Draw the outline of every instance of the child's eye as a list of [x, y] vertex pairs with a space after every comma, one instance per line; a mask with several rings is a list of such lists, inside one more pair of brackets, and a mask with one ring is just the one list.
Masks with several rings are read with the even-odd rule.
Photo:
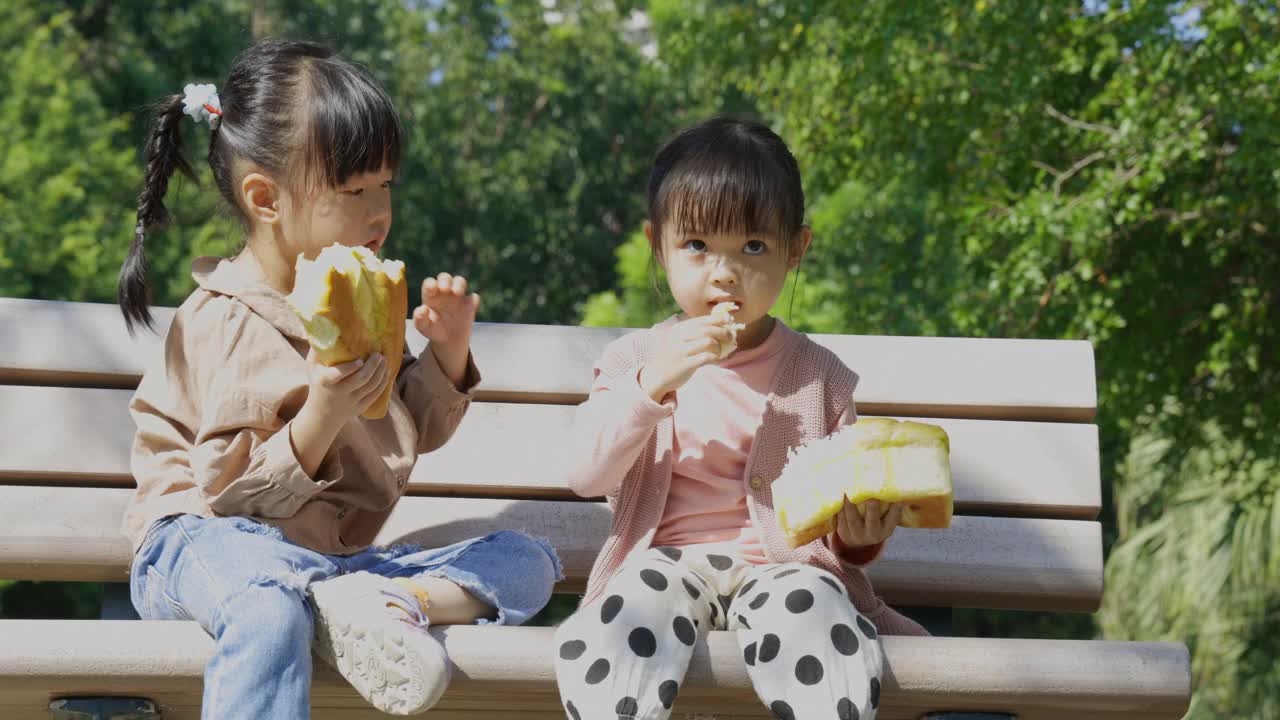
[[382, 183], [382, 188], [390, 190], [394, 186], [394, 181], [390, 180]]
[[702, 252], [706, 250], [706, 246], [705, 242], [699, 239], [690, 239], [685, 242], [685, 248], [695, 252]]
[[767, 246], [763, 241], [757, 240], [749, 240], [744, 246], [744, 252], [749, 255], [761, 255], [767, 250]]
[[358, 197], [364, 193], [364, 188], [359, 188], [357, 189], [341, 191], [346, 195], [354, 197]]

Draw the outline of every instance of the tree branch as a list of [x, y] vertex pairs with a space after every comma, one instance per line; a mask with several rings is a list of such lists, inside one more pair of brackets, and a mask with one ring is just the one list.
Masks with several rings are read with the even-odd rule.
[[542, 93], [536, 99], [532, 107], [526, 115], [522, 123], [522, 128], [527, 130], [532, 126], [537, 117], [547, 105], [549, 101], [549, 97], [546, 93]]
[[1204, 215], [1201, 210], [1181, 212], [1171, 208], [1156, 208], [1151, 213], [1152, 217], [1168, 220], [1171, 222], [1184, 222], [1200, 218]]
[[1046, 103], [1045, 108], [1047, 114], [1056, 119], [1073, 128], [1086, 131], [1099, 132], [1114, 137], [1119, 134], [1118, 130], [1109, 126], [1081, 121], [1070, 117], [1058, 110], [1051, 104]]
[[1078, 161], [1055, 180], [1054, 187], [1055, 196], [1060, 195], [1061, 187], [1066, 181], [1093, 163], [1106, 157], [1107, 153], [1104, 151], [1096, 151]]
[[1109, 153], [1100, 150], [1090, 154], [1079, 160], [1065, 171], [1059, 171], [1053, 167], [1038, 160], [1032, 161], [1032, 165], [1049, 173], [1055, 177], [1053, 188], [1055, 197], [1060, 197], [1063, 184], [1090, 165], [1106, 157]]
[[1043, 170], [1049, 173], [1055, 177], [1058, 177], [1063, 173], [1055, 168], [1039, 160], [1032, 160], [1032, 166]]
[[[1041, 296], [1036, 310], [1027, 328], [1026, 334], [1032, 335], [1049, 303], [1052, 299], [1056, 289], [1056, 281], [1063, 271], [1058, 271], [1053, 274]], [[1064, 240], [1060, 246], [1060, 261], [1065, 267], [1070, 259], [1070, 243]]]

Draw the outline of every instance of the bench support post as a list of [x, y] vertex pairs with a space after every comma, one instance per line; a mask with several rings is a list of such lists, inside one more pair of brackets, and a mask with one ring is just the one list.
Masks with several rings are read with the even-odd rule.
[[161, 720], [163, 716], [155, 702], [144, 698], [104, 697], [70, 697], [53, 700], [49, 705], [50, 720]]

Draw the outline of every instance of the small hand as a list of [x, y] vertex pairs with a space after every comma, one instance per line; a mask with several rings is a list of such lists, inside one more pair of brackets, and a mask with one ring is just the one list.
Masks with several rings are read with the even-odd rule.
[[425, 279], [422, 284], [421, 303], [414, 311], [413, 318], [416, 329], [433, 343], [468, 346], [480, 298], [476, 293], [467, 294], [467, 278], [442, 272], [438, 276]]
[[290, 442], [304, 472], [313, 478], [339, 432], [345, 424], [364, 411], [381, 395], [389, 379], [389, 368], [386, 359], [377, 352], [362, 360], [358, 359], [330, 367], [320, 363], [313, 348], [307, 357], [308, 395], [302, 407], [290, 423]]
[[374, 353], [364, 360], [355, 360], [334, 366], [326, 366], [316, 361], [315, 350], [310, 350], [307, 363], [309, 391], [306, 403], [316, 408], [321, 419], [335, 427], [340, 427], [370, 406], [382, 392], [387, 382], [389, 369], [385, 358], [380, 353]]
[[655, 356], [640, 370], [639, 381], [642, 389], [657, 401], [684, 385], [698, 368], [716, 362], [720, 359], [720, 345], [730, 341], [731, 336], [729, 331], [720, 320], [708, 315], [688, 319], [677, 323], [666, 329], [658, 344], [659, 349]]
[[870, 500], [855, 505], [846, 498], [843, 506], [837, 516], [836, 532], [841, 543], [848, 548], [859, 548], [876, 545], [889, 539], [901, 520], [903, 503], [885, 503], [875, 500]]
[[458, 387], [464, 382], [470, 350], [470, 339], [480, 299], [476, 293], [467, 294], [467, 280], [461, 276], [452, 276], [448, 272], [423, 280], [421, 295], [422, 304], [414, 310], [413, 318], [416, 329], [430, 341], [430, 348], [445, 375]]

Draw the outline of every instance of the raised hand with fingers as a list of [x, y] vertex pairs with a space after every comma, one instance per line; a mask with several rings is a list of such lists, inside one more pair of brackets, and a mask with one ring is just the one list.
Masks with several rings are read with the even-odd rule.
[[470, 339], [480, 299], [478, 294], [468, 292], [468, 283], [465, 277], [442, 272], [438, 276], [426, 278], [422, 283], [421, 304], [413, 311], [413, 319], [416, 329], [430, 341], [430, 347], [446, 376], [457, 385], [461, 384], [465, 375], [470, 348]]

